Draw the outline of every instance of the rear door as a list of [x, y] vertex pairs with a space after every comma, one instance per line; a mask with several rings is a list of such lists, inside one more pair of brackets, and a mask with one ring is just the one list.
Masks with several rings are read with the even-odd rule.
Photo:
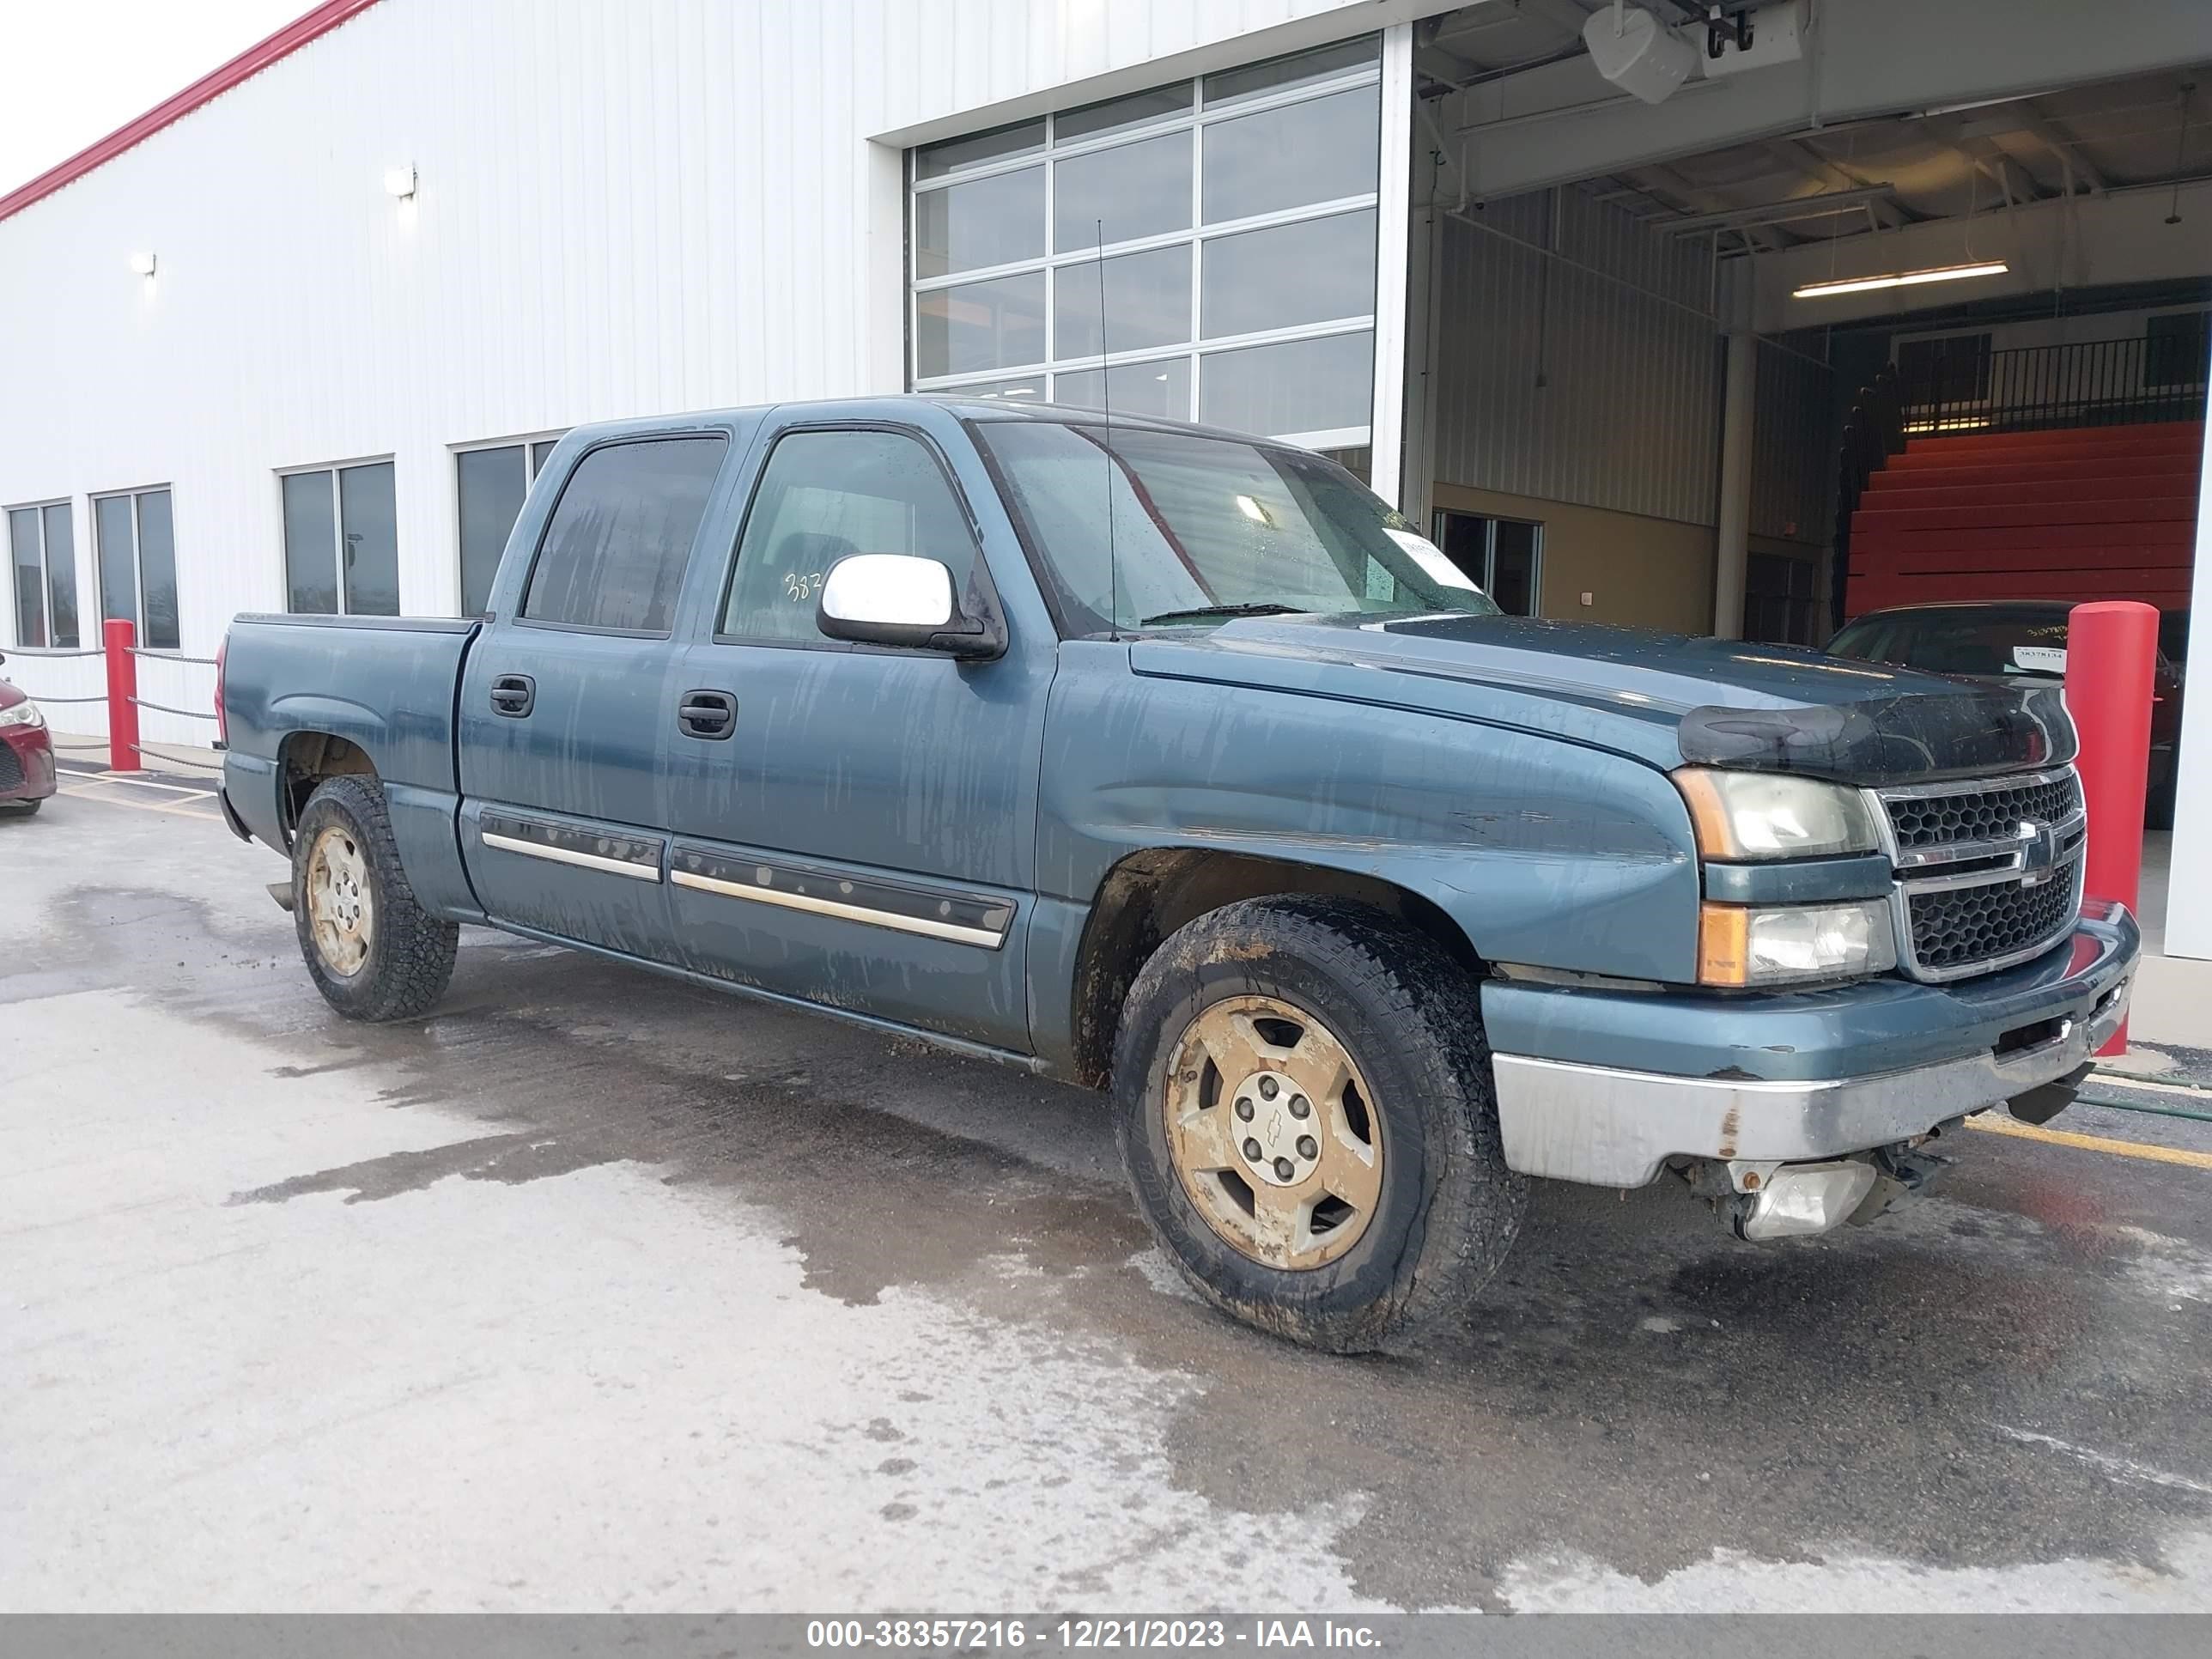
[[[770, 990], [1019, 1051], [1029, 1043], [1024, 973], [1043, 712], [1058, 645], [994, 490], [957, 424], [932, 412], [912, 425], [800, 420], [772, 434], [727, 575], [700, 595], [697, 635], [679, 678], [689, 694], [726, 698], [735, 714], [727, 732], [676, 736], [669, 774], [672, 912], [695, 969]], [[920, 554], [948, 565], [957, 592], [993, 580], [978, 536], [999, 548], [1011, 647], [996, 660], [968, 663], [927, 651], [849, 645], [823, 637], [814, 620], [820, 585], [836, 559], [856, 552]]]
[[662, 772], [675, 721], [680, 648], [672, 627], [685, 573], [731, 441], [723, 431], [696, 431], [611, 438], [586, 449], [567, 474], [549, 511], [535, 501], [519, 524], [493, 594], [494, 615], [471, 652], [461, 684], [457, 725], [462, 794], [461, 836], [471, 883], [493, 920], [649, 959], [676, 961], [665, 881], [669, 812]]

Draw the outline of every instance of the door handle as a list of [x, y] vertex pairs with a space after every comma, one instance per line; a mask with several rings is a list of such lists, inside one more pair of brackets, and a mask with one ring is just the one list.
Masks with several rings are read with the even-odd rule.
[[493, 679], [489, 690], [489, 700], [495, 714], [513, 718], [526, 717], [534, 705], [534, 682], [531, 677], [520, 675], [502, 675]]
[[684, 693], [677, 710], [679, 728], [685, 735], [701, 739], [714, 740], [727, 738], [734, 730], [738, 707], [734, 696], [723, 690], [696, 690]]

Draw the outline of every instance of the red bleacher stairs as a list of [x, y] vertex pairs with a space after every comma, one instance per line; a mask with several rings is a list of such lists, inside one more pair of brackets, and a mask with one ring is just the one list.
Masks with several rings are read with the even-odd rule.
[[2080, 601], [2130, 598], [2172, 610], [2188, 606], [2204, 435], [2203, 422], [2169, 422], [2012, 433], [1915, 437], [1869, 479], [1850, 521], [1847, 611], [1852, 616], [1885, 606], [1933, 601], [2044, 598]]

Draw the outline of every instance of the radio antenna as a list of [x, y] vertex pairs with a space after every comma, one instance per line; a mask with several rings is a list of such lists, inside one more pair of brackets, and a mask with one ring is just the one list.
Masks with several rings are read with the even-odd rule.
[[1118, 567], [1116, 553], [1114, 476], [1117, 460], [1113, 448], [1109, 364], [1102, 218], [1095, 222], [1096, 235], [1094, 264], [1097, 280], [1101, 346], [1101, 396], [1105, 427], [1105, 504], [1109, 572], [1109, 639], [1118, 641]]

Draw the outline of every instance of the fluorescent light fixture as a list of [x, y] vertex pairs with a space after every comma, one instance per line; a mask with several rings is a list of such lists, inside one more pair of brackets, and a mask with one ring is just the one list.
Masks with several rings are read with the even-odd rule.
[[2002, 260], [1918, 270], [1913, 271], [1809, 284], [1793, 290], [1792, 298], [1802, 299], [1828, 296], [2006, 274], [2009, 265]]
[[152, 252], [137, 252], [130, 255], [130, 267], [133, 273], [143, 277], [151, 277], [155, 274], [157, 262], [155, 254]]
[[1990, 416], [1971, 416], [1929, 419], [1906, 422], [1902, 430], [1910, 436], [1947, 432], [1987, 429], [1993, 422]]
[[397, 198], [410, 198], [415, 195], [416, 188], [416, 173], [412, 163], [386, 168], [384, 176], [384, 186], [387, 193]]

